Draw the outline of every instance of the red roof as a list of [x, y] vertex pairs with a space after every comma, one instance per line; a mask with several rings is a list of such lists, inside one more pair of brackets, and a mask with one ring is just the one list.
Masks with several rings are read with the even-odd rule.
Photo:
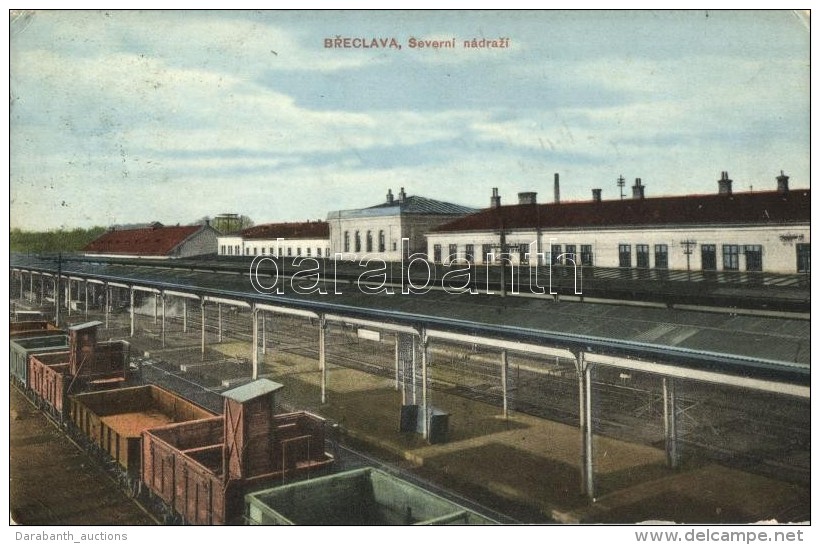
[[329, 238], [329, 223], [322, 221], [314, 221], [312, 222], [276, 223], [259, 225], [246, 229], [241, 232], [241, 236], [246, 239], [312, 239]]
[[87, 253], [148, 256], [165, 256], [171, 254], [174, 249], [204, 226], [194, 226], [152, 227], [146, 228], [108, 231], [87, 245], [83, 250]]
[[619, 200], [571, 202], [555, 204], [527, 204], [485, 209], [479, 212], [439, 226], [432, 232], [451, 232], [508, 229], [531, 229], [539, 226], [544, 229], [631, 227], [637, 226], [656, 227], [671, 225], [771, 224], [810, 221], [810, 190], [793, 190], [785, 195], [775, 192], [741, 193], [726, 196], [718, 194]]

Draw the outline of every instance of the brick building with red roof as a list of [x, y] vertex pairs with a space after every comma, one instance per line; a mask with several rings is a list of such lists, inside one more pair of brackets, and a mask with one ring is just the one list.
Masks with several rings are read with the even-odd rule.
[[159, 223], [154, 223], [147, 227], [131, 229], [111, 229], [87, 245], [83, 250], [86, 256], [154, 258], [160, 259], [189, 257], [216, 253], [218, 231], [207, 225], [179, 226], [164, 226]]

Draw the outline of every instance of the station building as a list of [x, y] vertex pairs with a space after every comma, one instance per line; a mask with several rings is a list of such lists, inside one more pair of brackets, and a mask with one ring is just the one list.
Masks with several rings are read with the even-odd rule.
[[157, 221], [145, 227], [125, 229], [112, 228], [87, 245], [83, 250], [85, 257], [110, 257], [166, 259], [173, 258], [183, 258], [201, 255], [213, 254], [216, 248], [218, 232], [208, 224], [187, 226], [165, 226]]
[[788, 177], [781, 172], [774, 191], [734, 193], [728, 172], [722, 172], [716, 194], [646, 198], [641, 180], [636, 178], [632, 199], [601, 200], [601, 189], [593, 189], [593, 199], [583, 202], [559, 202], [557, 174], [554, 203], [537, 205], [535, 192], [519, 193], [519, 204], [502, 206], [497, 189], [493, 189], [490, 208], [439, 226], [427, 235], [427, 253], [429, 261], [447, 264], [455, 261], [481, 264], [498, 262], [502, 254], [514, 265], [558, 263], [574, 263], [579, 266], [670, 269], [700, 271], [753, 271], [783, 273], [808, 273], [810, 269], [810, 189], [789, 190]]
[[319, 221], [276, 223], [264, 224], [245, 229], [238, 233], [218, 237], [218, 255], [237, 256], [250, 256], [265, 255], [277, 257], [313, 257], [324, 258], [329, 256], [330, 249], [329, 238], [329, 227], [327, 222]]
[[472, 208], [419, 196], [407, 195], [402, 187], [398, 195], [394, 197], [392, 189], [388, 190], [385, 202], [365, 208], [329, 212], [327, 219], [330, 226], [330, 249], [335, 254], [341, 254], [342, 259], [351, 260], [361, 259], [365, 255], [387, 261], [399, 261], [402, 257], [402, 239], [407, 238], [410, 245], [404, 250], [410, 254], [419, 253], [426, 254], [427, 246], [425, 236], [432, 230], [444, 224], [475, 212]]

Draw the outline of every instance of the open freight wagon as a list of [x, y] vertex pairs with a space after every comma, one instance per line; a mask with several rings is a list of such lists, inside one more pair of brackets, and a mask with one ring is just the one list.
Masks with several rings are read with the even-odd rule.
[[185, 523], [212, 525], [241, 523], [246, 493], [294, 479], [320, 475], [332, 464], [334, 458], [325, 451], [325, 420], [306, 412], [275, 414], [275, 392], [283, 386], [266, 379], [261, 379], [224, 392], [224, 413], [222, 417], [193, 421], [146, 430], [143, 434], [142, 452], [143, 462], [142, 479], [145, 486], [173, 509]]
[[38, 403], [60, 420], [66, 417], [66, 398], [71, 394], [96, 389], [117, 387], [125, 383], [128, 377], [128, 364], [130, 345], [124, 341], [97, 342], [97, 329], [101, 322], [90, 322], [68, 328], [68, 351], [35, 353], [28, 356], [26, 385]]

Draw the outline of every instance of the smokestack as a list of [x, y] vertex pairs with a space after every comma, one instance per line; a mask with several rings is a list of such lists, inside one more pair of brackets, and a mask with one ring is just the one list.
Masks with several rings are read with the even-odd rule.
[[398, 199], [400, 203], [404, 203], [406, 198], [406, 193], [405, 195], [404, 187], [401, 187], [398, 197]]
[[779, 194], [783, 195], [787, 195], [789, 191], [788, 184], [789, 176], [785, 175], [781, 169], [780, 176], [777, 176], [777, 190]]
[[732, 196], [732, 180], [728, 176], [728, 171], [721, 171], [721, 178], [718, 182], [719, 186], [719, 195], [723, 195]]
[[641, 186], [641, 179], [636, 177], [635, 184], [632, 189], [633, 191], [633, 199], [644, 199], [644, 192], [645, 186]]
[[597, 189], [592, 189], [593, 202], [601, 202], [601, 194], [602, 190], [599, 188], [595, 188]]
[[555, 173], [554, 176], [554, 203], [556, 204], [560, 203], [560, 196], [559, 177], [559, 173]]
[[388, 192], [386, 196], [386, 202], [389, 204], [393, 204], [394, 200], [394, 197], [392, 193], [392, 189], [388, 189]]
[[499, 208], [501, 205], [501, 198], [498, 193], [498, 188], [493, 188], [492, 192], [491, 203], [491, 208]]
[[519, 192], [518, 195], [519, 205], [532, 205], [536, 204], [536, 200], [537, 192]]

